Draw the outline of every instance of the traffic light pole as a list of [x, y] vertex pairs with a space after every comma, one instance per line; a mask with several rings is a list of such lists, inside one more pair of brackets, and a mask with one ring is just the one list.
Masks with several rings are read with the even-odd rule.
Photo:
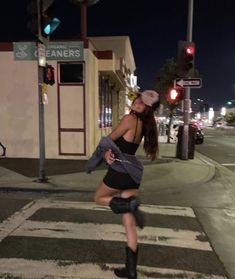
[[[190, 113], [191, 105], [190, 92], [190, 88], [186, 88], [185, 90], [184, 103], [184, 125], [183, 130], [182, 149], [182, 159], [187, 160], [188, 158], [188, 153], [189, 133]], [[188, 16], [187, 35], [187, 41], [192, 42], [193, 21], [193, 0], [189, 0], [188, 9]]]
[[38, 182], [42, 183], [47, 182], [48, 178], [45, 175], [45, 171], [44, 167], [45, 163], [45, 137], [44, 116], [44, 111], [43, 96], [42, 92], [43, 78], [43, 67], [41, 66], [39, 61], [40, 55], [39, 56], [40, 51], [40, 47], [43, 43], [43, 39], [41, 31], [41, 11], [42, 5], [41, 0], [37, 0], [37, 4], [38, 24], [38, 35], [37, 44], [38, 58], [37, 62], [38, 72], [38, 87], [39, 107], [39, 158], [39, 176], [37, 180], [37, 182]]

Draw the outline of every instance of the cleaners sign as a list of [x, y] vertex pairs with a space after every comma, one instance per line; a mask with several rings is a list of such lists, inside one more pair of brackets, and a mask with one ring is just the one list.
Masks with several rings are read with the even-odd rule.
[[[48, 60], [74, 60], [79, 61], [84, 60], [83, 49], [83, 42], [51, 42], [46, 45], [45, 53], [47, 61]], [[18, 42], [13, 44], [14, 48], [14, 59], [17, 60], [37, 60], [37, 48], [36, 43], [32, 42], [22, 42], [18, 43]]]

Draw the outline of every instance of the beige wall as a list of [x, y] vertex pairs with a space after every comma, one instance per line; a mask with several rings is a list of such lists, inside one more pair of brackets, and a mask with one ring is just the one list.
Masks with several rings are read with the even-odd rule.
[[[115, 59], [102, 61], [98, 60], [94, 55], [92, 50], [84, 49], [85, 71], [85, 109], [83, 106], [83, 87], [79, 86], [66, 86], [60, 87], [61, 105], [61, 128], [83, 128], [83, 108], [86, 111], [86, 120], [85, 124], [86, 130], [86, 156], [63, 155], [59, 155], [58, 109], [57, 63], [57, 61], [48, 61], [55, 69], [55, 77], [56, 83], [52, 86], [48, 86], [48, 104], [44, 105], [45, 115], [45, 136], [46, 158], [63, 159], [81, 159], [90, 157], [97, 145], [101, 137], [110, 133], [113, 128], [104, 128], [100, 129], [98, 126], [99, 108], [99, 71], [109, 70], [113, 71], [114, 81], [117, 85], [113, 95], [113, 127], [117, 124], [124, 111], [119, 111], [120, 107], [119, 102], [124, 109], [124, 94], [119, 94], [119, 101], [116, 92], [120, 86], [120, 82], [115, 75]], [[7, 148], [7, 157], [39, 158], [38, 90], [37, 61], [14, 61], [13, 52], [0, 52], [0, 82], [1, 86], [0, 93], [0, 140]], [[61, 136], [62, 152], [82, 152], [83, 148], [84, 140], [81, 132], [63, 132]]]
[[1, 100], [0, 105], [0, 140], [7, 148], [7, 157], [28, 157], [33, 158], [38, 157], [39, 152], [38, 149], [38, 124], [38, 100], [37, 85], [36, 81], [37, 79], [36, 62], [32, 61], [15, 62], [13, 56], [13, 52], [0, 52], [0, 85], [1, 83], [0, 96]]
[[[37, 61], [14, 61], [13, 52], [0, 52], [0, 82], [1, 86], [0, 95], [1, 99], [0, 106], [0, 140], [7, 148], [7, 157], [39, 158], [39, 137], [38, 110]], [[48, 104], [44, 106], [45, 114], [45, 136], [46, 158], [56, 158], [75, 159], [82, 158], [82, 156], [72, 156], [59, 155], [58, 128], [58, 93], [57, 82], [52, 86], [48, 86]], [[79, 88], [72, 89], [63, 87], [61, 91], [62, 109], [62, 126], [70, 125], [79, 127], [83, 127], [83, 115], [81, 114], [83, 109], [82, 95]], [[82, 152], [84, 140], [82, 135], [78, 133], [67, 133], [61, 135], [62, 151], [67, 152]], [[57, 61], [49, 61], [55, 68], [55, 79], [57, 80]], [[77, 110], [74, 106], [71, 111], [67, 109], [71, 106], [71, 102], [77, 103]], [[66, 98], [66, 94], [70, 94], [71, 99]], [[71, 113], [75, 115], [72, 118]], [[62, 150], [66, 146], [66, 150]]]
[[112, 50], [116, 55], [118, 59], [122, 57], [124, 58], [128, 68], [133, 72], [135, 71], [136, 67], [133, 53], [129, 36], [113, 36], [109, 37], [89, 37], [89, 39], [93, 45], [97, 50]]
[[84, 53], [85, 57], [85, 61], [87, 61], [86, 66], [86, 107], [87, 114], [86, 123], [87, 131], [86, 138], [87, 150], [89, 156], [94, 150], [99, 139], [101, 135], [98, 126], [98, 110], [99, 106], [98, 91], [98, 59], [94, 56], [93, 52], [88, 49], [85, 49]]

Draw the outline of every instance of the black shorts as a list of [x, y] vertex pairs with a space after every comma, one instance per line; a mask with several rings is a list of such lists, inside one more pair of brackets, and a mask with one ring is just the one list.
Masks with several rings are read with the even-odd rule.
[[109, 168], [104, 178], [103, 177], [103, 182], [109, 187], [121, 190], [134, 189], [138, 189], [140, 186], [140, 184], [138, 184], [133, 180], [129, 174], [116, 171], [110, 167]]

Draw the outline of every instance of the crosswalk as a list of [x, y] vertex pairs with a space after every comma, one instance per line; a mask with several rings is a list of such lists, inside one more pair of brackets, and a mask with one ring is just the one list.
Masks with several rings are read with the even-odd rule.
[[[114, 278], [113, 269], [122, 265], [124, 261], [125, 235], [120, 216], [112, 213], [108, 207], [99, 206], [91, 202], [81, 202], [41, 199], [27, 204], [19, 211], [0, 224], [0, 278], [48, 278], [109, 279]], [[146, 213], [147, 225], [143, 230], [138, 230], [139, 255], [138, 270], [138, 278], [175, 278], [187, 278], [220, 279], [227, 278], [223, 266], [219, 261], [199, 223], [192, 209], [187, 207], [180, 207], [148, 205], [144, 205], [140, 208]]]

